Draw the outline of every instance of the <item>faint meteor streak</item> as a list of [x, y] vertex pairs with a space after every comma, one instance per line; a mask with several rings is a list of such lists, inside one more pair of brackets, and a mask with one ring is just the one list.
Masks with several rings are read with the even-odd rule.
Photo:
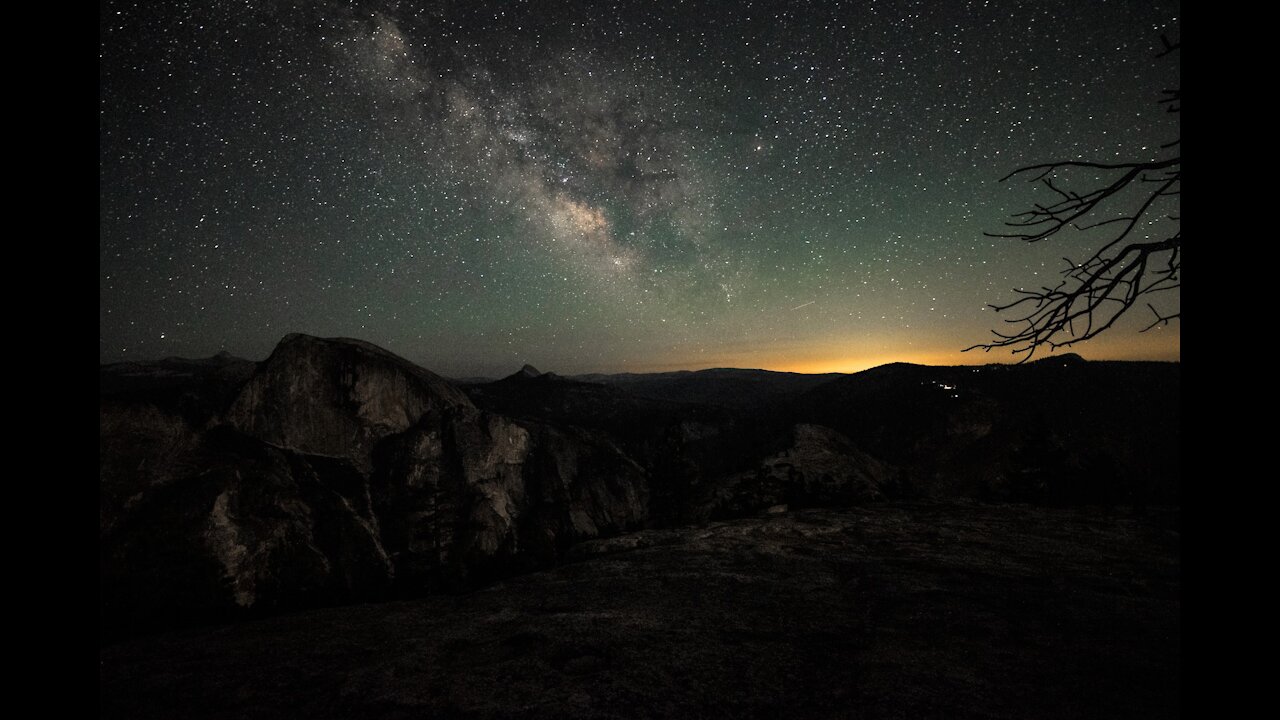
[[817, 301], [811, 301], [807, 303], [805, 303], [794, 308], [792, 308], [792, 311], [800, 309], [806, 307], [815, 303]]

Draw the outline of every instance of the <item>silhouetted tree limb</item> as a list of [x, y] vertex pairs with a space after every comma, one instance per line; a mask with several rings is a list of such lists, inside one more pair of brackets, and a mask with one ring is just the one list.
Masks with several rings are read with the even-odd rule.
[[[1016, 316], [1005, 321], [1021, 327], [1013, 333], [994, 332], [995, 340], [965, 349], [1010, 348], [1026, 362], [1041, 346], [1056, 349], [1088, 340], [1112, 327], [1117, 320], [1146, 297], [1180, 288], [1181, 235], [1178, 213], [1180, 188], [1180, 139], [1161, 145], [1159, 150], [1172, 152], [1164, 157], [1144, 162], [1106, 163], [1072, 160], [1039, 164], [1020, 168], [1001, 179], [1001, 183], [1020, 176], [1049, 188], [1054, 200], [1013, 215], [1004, 233], [984, 233], [991, 237], [1014, 238], [1033, 243], [1050, 238], [1067, 228], [1102, 234], [1101, 247], [1081, 263], [1065, 258], [1066, 266], [1057, 285], [1036, 290], [1014, 289], [1020, 297], [1010, 303], [989, 306], [998, 312], [1014, 311]], [[1155, 317], [1142, 333], [1180, 318], [1180, 311], [1163, 314], [1151, 302], [1145, 303]], [[1180, 90], [1166, 90], [1161, 101], [1169, 112], [1180, 112]], [[1162, 36], [1161, 58], [1181, 47]], [[1071, 180], [1087, 173], [1088, 187], [1082, 191], [1073, 190]]]

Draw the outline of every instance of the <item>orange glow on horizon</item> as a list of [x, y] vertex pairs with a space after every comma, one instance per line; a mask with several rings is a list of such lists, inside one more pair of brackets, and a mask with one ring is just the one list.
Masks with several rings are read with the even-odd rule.
[[[718, 368], [740, 368], [811, 374], [838, 373], [854, 373], [896, 362], [938, 366], [971, 366], [993, 364], [1017, 364], [1024, 355], [1013, 356], [1008, 350], [962, 352], [952, 348], [904, 349], [900, 350], [883, 347], [874, 351], [850, 352], [858, 343], [833, 342], [819, 346], [794, 347], [783, 353], [761, 349], [747, 349], [698, 358], [695, 362], [684, 361], [651, 363], [627, 368], [626, 372], [664, 372]], [[1180, 361], [1180, 337], [1176, 330], [1165, 334], [1137, 334], [1132, 337], [1116, 336], [1111, 338], [1101, 337], [1074, 347], [1065, 348], [1053, 353], [1042, 351], [1036, 353], [1032, 360], [1074, 353], [1088, 360]]]

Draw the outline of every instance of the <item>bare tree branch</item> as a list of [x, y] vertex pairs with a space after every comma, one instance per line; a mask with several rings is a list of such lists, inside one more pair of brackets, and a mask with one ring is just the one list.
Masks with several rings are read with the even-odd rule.
[[1161, 315], [1159, 311], [1149, 303], [1148, 307], [1152, 312], [1156, 319], [1141, 331], [1145, 332], [1157, 326], [1167, 325], [1172, 320], [1180, 318], [1180, 312], [1169, 315]]
[[[1057, 349], [1088, 340], [1107, 330], [1146, 296], [1180, 288], [1181, 239], [1178, 206], [1180, 191], [1180, 138], [1158, 148], [1173, 153], [1155, 160], [1119, 163], [1066, 160], [1022, 167], [1006, 175], [1001, 182], [1020, 176], [1048, 188], [1056, 200], [1010, 216], [1005, 233], [983, 233], [990, 237], [1013, 238], [1032, 243], [1049, 239], [1063, 230], [1106, 232], [1099, 248], [1085, 261], [1077, 263], [1064, 258], [1066, 266], [1057, 285], [1036, 290], [1015, 289], [1017, 300], [989, 306], [997, 312], [1015, 311], [1015, 316], [1004, 321], [1021, 327], [1013, 332], [992, 331], [995, 339], [964, 350], [1009, 348], [1026, 362], [1041, 348]], [[1151, 302], [1145, 303], [1156, 318], [1142, 332], [1180, 319], [1180, 310], [1163, 314]], [[1175, 114], [1180, 111], [1180, 89], [1165, 90], [1159, 103]], [[1083, 171], [1094, 181], [1086, 190], [1072, 189], [1069, 180]], [[1178, 50], [1181, 45], [1163, 36], [1160, 58]]]

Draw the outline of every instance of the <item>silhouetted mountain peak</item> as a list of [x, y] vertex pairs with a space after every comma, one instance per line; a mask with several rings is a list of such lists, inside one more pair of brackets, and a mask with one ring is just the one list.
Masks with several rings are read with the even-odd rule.
[[205, 358], [188, 358], [176, 356], [166, 357], [158, 361], [149, 362], [120, 363], [116, 365], [128, 365], [158, 367], [168, 370], [181, 369], [190, 370], [194, 369], [224, 366], [229, 364], [251, 362], [235, 356], [224, 350]]
[[1071, 365], [1083, 364], [1087, 362], [1086, 360], [1076, 353], [1065, 353], [1060, 355], [1056, 355], [1039, 359], [1034, 362], [1041, 363], [1066, 366]]
[[221, 420], [242, 433], [283, 448], [306, 453], [350, 458], [364, 471], [371, 461], [369, 451], [382, 437], [406, 431], [429, 412], [474, 409], [463, 392], [439, 376], [387, 350], [367, 342], [348, 338], [321, 338], [294, 332], [286, 336], [240, 389]]
[[564, 382], [565, 378], [553, 372], [541, 372], [536, 368], [529, 364], [525, 364], [520, 370], [504, 378], [499, 382], [512, 382], [521, 383], [531, 381], [537, 381], [541, 383], [550, 382]]

